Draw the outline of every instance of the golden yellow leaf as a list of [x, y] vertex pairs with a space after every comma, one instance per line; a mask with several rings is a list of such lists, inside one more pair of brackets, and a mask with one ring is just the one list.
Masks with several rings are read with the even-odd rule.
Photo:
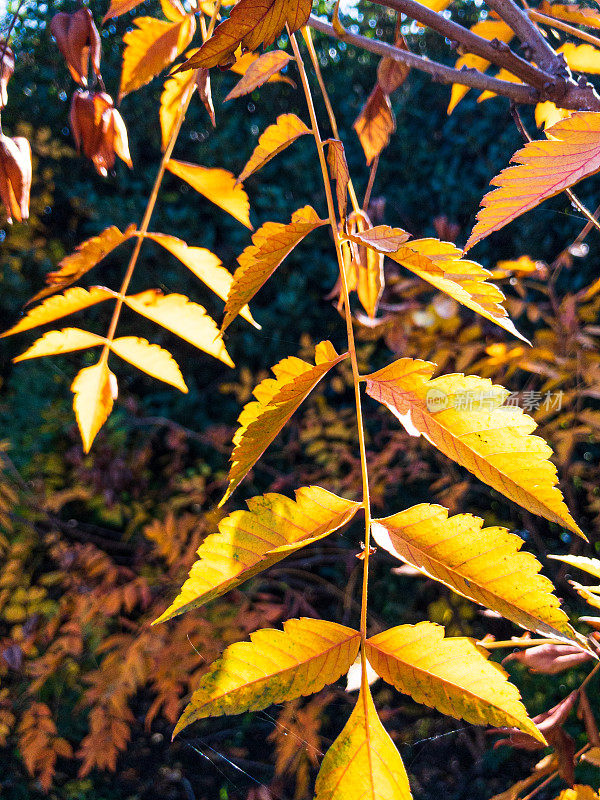
[[188, 390], [178, 365], [170, 353], [156, 344], [151, 344], [145, 339], [132, 336], [116, 338], [110, 345], [111, 351], [134, 366], [155, 378], [171, 385], [187, 394]]
[[347, 203], [347, 195], [350, 176], [345, 154], [343, 143], [335, 139], [329, 139], [326, 143], [328, 147], [327, 161], [331, 177], [336, 182], [336, 195], [340, 220], [346, 219]]
[[268, 127], [260, 136], [256, 147], [246, 165], [238, 177], [238, 182], [242, 182], [253, 173], [259, 170], [274, 157], [285, 149], [301, 136], [312, 133], [309, 129], [295, 114], [288, 113], [279, 116], [274, 124]]
[[[503, 68], [498, 71], [494, 77], [499, 80], [502, 80], [514, 83], [522, 83], [522, 81], [517, 77], [504, 68]], [[479, 95], [477, 99], [477, 103], [481, 103], [490, 98], [497, 97], [496, 93], [487, 89]]]
[[315, 800], [401, 800], [412, 800], [407, 776], [401, 757], [378, 717], [368, 685], [363, 682], [356, 705], [346, 725], [323, 759], [315, 787]]
[[571, 111], [564, 109], [559, 109], [551, 100], [536, 104], [535, 111], [535, 120], [538, 127], [543, 127], [547, 130], [562, 120], [571, 116]]
[[199, 51], [184, 67], [212, 67], [230, 64], [234, 53], [240, 44], [243, 50], [256, 50], [261, 44], [266, 47], [273, 43], [286, 24], [292, 33], [300, 28], [307, 22], [311, 9], [311, 0], [240, 0], [230, 11], [230, 17], [217, 27], [212, 37], [203, 44]]
[[[570, 581], [570, 583], [573, 588], [588, 604], [597, 609], [600, 609], [600, 596], [597, 592], [599, 587], [591, 587], [582, 585], [575, 581]], [[593, 588], [596, 591], [592, 591]]]
[[590, 44], [583, 44], [579, 45], [569, 42], [560, 46], [556, 52], [563, 55], [567, 64], [572, 71], [579, 72], [586, 72], [592, 74], [600, 74], [600, 50]]
[[372, 228], [371, 223], [366, 213], [361, 211], [360, 213], [353, 212], [349, 215], [346, 229], [349, 237], [353, 238], [354, 244], [343, 243], [342, 250], [349, 291], [356, 289], [360, 301], [369, 318], [375, 317], [381, 295], [384, 288], [383, 254], [374, 247], [365, 247], [361, 240], [361, 234], [369, 232]]
[[582, 536], [583, 534], [571, 516], [557, 487], [557, 470], [548, 459], [553, 452], [542, 438], [530, 435], [537, 426], [535, 421], [516, 406], [502, 406], [509, 394], [508, 390], [480, 377], [451, 374], [432, 379], [435, 364], [405, 357], [366, 377], [368, 394], [385, 405], [400, 420], [410, 433], [422, 434], [443, 453], [469, 470], [481, 480], [507, 497], [533, 513], [538, 514]]
[[577, 568], [587, 573], [600, 580], [600, 559], [578, 556], [574, 556], [568, 555], [564, 556], [556, 555], [550, 555], [549, 558], [560, 561], [569, 565]]
[[253, 244], [245, 249], [238, 258], [239, 265], [233, 276], [233, 281], [226, 300], [224, 319], [221, 328], [222, 332], [226, 329], [241, 310], [254, 296], [294, 248], [315, 228], [327, 224], [326, 220], [321, 220], [310, 205], [293, 212], [290, 224], [266, 222], [252, 237]]
[[506, 671], [499, 665], [489, 661], [489, 653], [473, 639], [464, 637], [444, 637], [444, 627], [430, 622], [422, 622], [416, 625], [401, 625], [385, 631], [367, 640], [366, 653], [372, 667], [383, 679], [400, 691], [411, 696], [415, 701], [472, 724], [515, 727], [546, 745], [545, 739], [528, 716], [516, 687], [508, 681]]
[[101, 287], [92, 287], [89, 291], [79, 287], [75, 287], [67, 290], [63, 294], [50, 297], [32, 309], [16, 324], [0, 335], [0, 338], [35, 328], [96, 304], [113, 297], [113, 293]]
[[569, 4], [551, 3], [546, 0], [542, 0], [537, 9], [539, 12], [574, 25], [581, 25], [592, 28], [600, 29], [600, 15], [596, 9], [576, 4]]
[[587, 762], [591, 764], [596, 767], [600, 768], [600, 746], [596, 746], [591, 748], [588, 752], [582, 755], [582, 760]]
[[[190, 247], [182, 240], [172, 236], [160, 233], [148, 233], [146, 237], [158, 243], [176, 257], [186, 266], [221, 299], [226, 301], [233, 282], [233, 276], [222, 264], [219, 258], [209, 250], [198, 247]], [[239, 312], [242, 317], [259, 329], [261, 328], [254, 320], [246, 304]]]
[[63, 289], [77, 281], [94, 267], [111, 252], [135, 234], [135, 225], [131, 224], [123, 233], [116, 226], [110, 226], [96, 236], [92, 237], [77, 246], [75, 252], [62, 259], [58, 265], [58, 269], [50, 272], [46, 276], [47, 286], [35, 295], [30, 302], [36, 301]]
[[240, 80], [225, 98], [225, 101], [243, 96], [251, 92], [255, 89], [261, 86], [278, 73], [292, 60], [292, 56], [280, 50], [276, 50], [265, 53], [259, 57], [251, 59]]
[[354, 233], [353, 238], [375, 249], [385, 253], [392, 259], [462, 304], [521, 339], [527, 341], [517, 330], [502, 304], [505, 294], [494, 284], [487, 281], [492, 274], [476, 262], [461, 258], [462, 253], [454, 244], [431, 238], [410, 241], [399, 245], [395, 252], [390, 251], [395, 239], [401, 239], [404, 233], [401, 229], [392, 229], [385, 225], [364, 233]]
[[245, 405], [238, 419], [240, 426], [233, 437], [234, 449], [230, 459], [229, 486], [219, 506], [226, 501], [307, 396], [330, 369], [348, 356], [348, 354], [338, 355], [329, 341], [323, 341], [315, 347], [315, 366], [295, 357], [285, 358], [272, 368], [276, 379], [266, 378], [252, 391], [256, 399]]
[[600, 796], [590, 785], [580, 785], [576, 784], [573, 788], [566, 789], [561, 792], [560, 793], [555, 800], [600, 800]]
[[356, 231], [353, 235], [360, 243], [370, 246], [382, 253], [386, 254], [396, 252], [400, 249], [401, 245], [411, 238], [411, 234], [400, 228], [392, 228], [386, 225], [379, 225], [363, 231]]
[[336, 680], [348, 670], [358, 651], [361, 635], [356, 631], [336, 623], [315, 619], [301, 618], [285, 621], [284, 630], [266, 629], [253, 632], [250, 642], [238, 642], [228, 647], [223, 654], [200, 679], [200, 684], [176, 725], [173, 736], [198, 719], [225, 714], [235, 714], [263, 709], [271, 705], [315, 693]]
[[[256, 53], [248, 52], [239, 57], [229, 68], [231, 72], [238, 74], [243, 76], [254, 62], [263, 56], [258, 56]], [[296, 85], [292, 79], [284, 75], [274, 74], [269, 78], [267, 82], [284, 82], [294, 87], [295, 89]], [[270, 55], [269, 53], [265, 53], [264, 56]]]
[[99, 363], [81, 370], [77, 375], [72, 383], [71, 390], [74, 394], [74, 401], [73, 405], [77, 422], [82, 439], [84, 452], [88, 453], [96, 435], [108, 417], [112, 409], [117, 387], [116, 378], [110, 371], [105, 360], [102, 359]]
[[100, 345], [105, 343], [105, 338], [87, 331], [75, 328], [67, 328], [62, 330], [49, 331], [29, 347], [25, 352], [13, 359], [15, 363], [32, 358], [65, 353]]
[[395, 118], [388, 95], [383, 91], [380, 85], [376, 84], [374, 88], [353, 125], [365, 153], [367, 165], [370, 165], [388, 144], [391, 136], [396, 128]]
[[163, 153], [169, 142], [182, 110], [185, 99], [190, 91], [194, 91], [196, 87], [196, 71], [177, 73], [166, 80], [161, 96], [159, 113], [161, 129], [161, 144]]
[[195, 18], [191, 15], [182, 17], [176, 22], [164, 21], [150, 17], [141, 17], [134, 20], [135, 28], [124, 36], [125, 49], [123, 59], [119, 98], [137, 89], [146, 84], [174, 61], [190, 43], [195, 31]]
[[541, 262], [534, 261], [529, 255], [522, 255], [518, 259], [510, 260], [502, 260], [497, 262], [496, 268], [506, 274], [511, 273], [530, 274], [536, 272], [540, 263]]
[[193, 564], [189, 576], [176, 599], [156, 622], [162, 622], [186, 611], [204, 604], [229, 591], [297, 550], [330, 534], [350, 521], [361, 504], [341, 498], [317, 486], [296, 489], [296, 501], [279, 494], [271, 493], [247, 500], [248, 511], [236, 511], [219, 522], [218, 532], [207, 537], [198, 550], [199, 560]]
[[[503, 20], [493, 19], [487, 19], [472, 25], [470, 31], [490, 41], [496, 39], [502, 42], [509, 43], [515, 35], [513, 31]], [[491, 63], [484, 58], [468, 52], [456, 61], [455, 68], [459, 70], [464, 68], [475, 69], [481, 72], [485, 72]], [[456, 83], [452, 85], [451, 97], [447, 111], [449, 116], [459, 103], [469, 91], [469, 87]]]
[[111, 0], [109, 8], [102, 21], [103, 25], [110, 19], [124, 14], [141, 4], [145, 0]]
[[252, 231], [252, 226], [249, 219], [250, 204], [246, 192], [231, 172], [218, 168], [211, 169], [202, 166], [170, 159], [166, 164], [166, 168], [186, 182], [201, 194], [231, 215]]
[[498, 187], [484, 197], [477, 218], [477, 222], [465, 247], [465, 252], [491, 233], [500, 229], [517, 217], [586, 177], [600, 171], [600, 114], [593, 112], [574, 112], [571, 116], [547, 130], [550, 140], [529, 142], [510, 159], [519, 165], [506, 168], [489, 183]]
[[372, 531], [376, 543], [396, 557], [458, 593], [498, 613], [522, 627], [548, 637], [580, 642], [554, 594], [552, 582], [540, 573], [541, 565], [530, 552], [519, 552], [524, 540], [500, 527], [483, 528], [483, 520], [470, 514], [461, 514], [448, 518], [448, 510], [439, 505], [419, 504], [389, 517], [373, 520]]
[[185, 296], [180, 294], [163, 295], [159, 290], [151, 289], [136, 295], [131, 295], [124, 298], [125, 304], [133, 310], [167, 329], [176, 335], [231, 367], [235, 366], [226, 349], [217, 325], [202, 306], [192, 302]]

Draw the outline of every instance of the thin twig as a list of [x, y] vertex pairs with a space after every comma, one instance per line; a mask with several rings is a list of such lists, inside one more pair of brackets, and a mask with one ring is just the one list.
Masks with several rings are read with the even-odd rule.
[[550, 16], [543, 14], [538, 11], [533, 9], [528, 9], [527, 14], [531, 20], [562, 31], [600, 48], [600, 38], [579, 29], [561, 20], [557, 20]]
[[[4, 59], [9, 46], [9, 42], [21, 9], [26, 0], [20, 0], [16, 10], [13, 14], [3, 42], [2, 51], [0, 55], [0, 80], [2, 79], [4, 72]], [[0, 118], [0, 134], [2, 133], [1, 120]]]
[[376, 175], [379, 163], [380, 154], [376, 155], [371, 165], [368, 183], [365, 193], [363, 201], [363, 210], [367, 212]]

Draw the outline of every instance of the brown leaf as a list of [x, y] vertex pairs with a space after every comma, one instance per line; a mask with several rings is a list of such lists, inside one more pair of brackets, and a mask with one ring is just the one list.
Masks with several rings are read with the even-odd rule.
[[502, 664], [512, 661], [518, 661], [526, 666], [530, 672], [551, 675], [557, 674], [592, 659], [591, 655], [574, 646], [565, 644], [546, 644], [527, 648], [523, 651], [512, 653], [503, 659]]
[[29, 203], [32, 175], [31, 152], [29, 142], [23, 137], [10, 138], [0, 133], [0, 198], [5, 208], [8, 223], [12, 223], [14, 217], [19, 223], [29, 218]]
[[213, 127], [216, 127], [215, 112], [212, 97], [210, 77], [209, 70], [205, 68], [199, 68], [196, 74], [196, 84], [198, 88], [200, 98], [202, 101], [210, 117]]
[[259, 57], [251, 61], [241, 79], [225, 98], [225, 101], [240, 97], [251, 92], [265, 83], [287, 65], [290, 60], [292, 60], [292, 56], [280, 50], [265, 53]]
[[[534, 723], [553, 747], [555, 742], [563, 739], [559, 731], [573, 709], [578, 699], [579, 694], [577, 690], [572, 692], [564, 699], [555, 706], [547, 711], [540, 714], [533, 718]], [[519, 749], [534, 751], [544, 747], [531, 736], [522, 733], [515, 728], [499, 729], [499, 731], [510, 734], [508, 738], [497, 741], [494, 746], [495, 748], [503, 744], [508, 744]]]
[[115, 108], [111, 97], [106, 92], [93, 92], [78, 90], [73, 95], [70, 112], [70, 121], [72, 133], [78, 150], [91, 160], [97, 172], [105, 178], [114, 165], [117, 155], [132, 169], [132, 164], [129, 151], [127, 131], [120, 113]]
[[87, 8], [81, 8], [71, 14], [61, 12], [55, 15], [50, 22], [50, 30], [56, 41], [58, 47], [66, 61], [70, 73], [73, 79], [83, 87], [87, 87], [88, 82], [87, 78], [90, 58], [95, 75], [100, 75], [101, 43], [100, 36], [93, 19], [91, 11]]
[[[410, 71], [410, 67], [403, 63], [387, 57], [383, 57], [379, 63], [377, 72], [379, 84], [385, 94], [390, 95], [404, 83]], [[396, 38], [395, 45], [396, 47], [403, 50], [409, 50], [405, 37], [401, 34]]]
[[383, 90], [377, 83], [353, 125], [364, 151], [368, 166], [375, 159], [388, 144], [391, 136], [396, 128], [395, 118], [388, 95]]
[[342, 221], [346, 219], [347, 205], [347, 195], [350, 176], [345, 154], [343, 143], [335, 139], [329, 139], [326, 143], [328, 147], [327, 161], [329, 166], [332, 179], [336, 181], [336, 195], [340, 218]]
[[8, 83], [14, 72], [15, 62], [14, 53], [12, 49], [6, 44], [4, 40], [0, 40], [0, 53], [2, 54], [0, 62], [0, 109], [5, 107], [7, 102], [7, 89]]

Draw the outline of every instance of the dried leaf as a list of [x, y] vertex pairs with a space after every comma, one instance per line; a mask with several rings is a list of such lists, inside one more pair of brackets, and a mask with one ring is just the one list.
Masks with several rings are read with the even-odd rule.
[[[410, 72], [410, 67], [406, 64], [384, 56], [379, 63], [377, 71], [378, 83], [385, 94], [390, 95], [400, 87], [406, 80]], [[401, 34], [396, 37], [395, 46], [400, 49], [409, 51], [409, 49], [404, 36]]]
[[554, 594], [552, 582], [544, 576], [538, 574], [542, 566], [531, 553], [520, 551], [524, 541], [500, 527], [483, 528], [483, 520], [467, 513], [449, 517], [447, 509], [437, 505], [420, 504], [391, 516], [373, 521], [372, 532], [376, 543], [396, 557], [458, 593], [504, 616], [523, 628], [537, 632], [541, 635], [581, 644], [582, 640], [574, 631]]
[[217, 168], [211, 169], [202, 166], [170, 159], [166, 165], [167, 169], [189, 184], [194, 189], [231, 215], [252, 231], [252, 226], [249, 219], [250, 204], [246, 193], [240, 184], [229, 171]]
[[202, 306], [192, 302], [186, 296], [179, 294], [163, 295], [159, 290], [151, 289], [136, 295], [131, 295], [124, 298], [124, 303], [133, 310], [167, 329], [176, 335], [231, 367], [235, 366], [226, 349], [217, 325]]
[[19, 322], [3, 333], [1, 337], [12, 335], [24, 331], [52, 322], [67, 315], [86, 308], [113, 297], [113, 293], [100, 287], [92, 287], [89, 291], [78, 287], [67, 290], [64, 294], [49, 298], [29, 311]]
[[253, 173], [259, 170], [274, 157], [288, 147], [299, 137], [311, 133], [310, 129], [294, 114], [288, 113], [279, 116], [275, 124], [268, 127], [260, 136], [256, 148], [238, 178], [238, 182], [242, 182]]
[[327, 161], [329, 166], [331, 178], [336, 181], [336, 195], [340, 219], [345, 221], [347, 209], [347, 196], [350, 177], [348, 166], [345, 155], [344, 147], [341, 141], [334, 139], [329, 139], [326, 143], [328, 147]]
[[383, 632], [367, 640], [366, 651], [370, 664], [381, 677], [400, 691], [411, 696], [415, 701], [436, 709], [442, 713], [479, 725], [488, 724], [497, 727], [509, 725], [514, 726], [545, 744], [545, 740], [529, 718], [516, 687], [507, 680], [507, 673], [498, 665], [488, 660], [490, 654], [472, 639], [464, 637], [444, 637], [444, 627], [428, 622], [423, 622], [416, 625], [401, 625]]
[[[374, 319], [384, 287], [383, 255], [374, 248], [361, 245], [354, 247], [346, 244], [343, 248], [344, 263], [347, 274], [348, 286], [349, 291], [356, 289], [360, 301], [369, 318]], [[348, 219], [347, 228], [348, 236], [359, 238], [362, 232], [365, 232], [372, 228], [370, 220], [365, 212], [356, 213], [352, 212]], [[344, 253], [346, 246], [348, 250]]]
[[592, 658], [591, 654], [584, 652], [578, 647], [570, 645], [546, 644], [532, 647], [510, 654], [503, 659], [502, 664], [512, 661], [517, 661], [524, 665], [532, 673], [551, 675], [558, 674], [566, 670], [584, 663]]
[[288, 255], [311, 231], [327, 223], [321, 220], [311, 206], [306, 206], [294, 212], [289, 224], [266, 222], [252, 237], [253, 244], [245, 249], [238, 258], [239, 265], [233, 276], [233, 282], [228, 294], [225, 309], [225, 314], [221, 329], [223, 333], [243, 307], [249, 302]]
[[372, 247], [380, 252], [385, 254], [397, 252], [406, 241], [411, 238], [412, 235], [400, 228], [392, 228], [386, 225], [382, 225], [369, 228], [363, 231], [357, 231], [353, 233], [354, 238], [361, 243]]
[[26, 221], [29, 217], [29, 206], [32, 175], [31, 150], [28, 140], [24, 137], [9, 137], [0, 133], [0, 198], [5, 208], [8, 223], [12, 224], [14, 218], [18, 222]]
[[90, 56], [92, 63], [92, 67], [96, 76], [100, 75], [101, 43], [100, 36], [93, 19], [91, 11], [87, 8], [80, 8], [71, 14], [60, 12], [53, 17], [50, 23], [50, 32], [54, 37], [58, 47], [65, 59], [70, 73], [73, 79], [82, 86], [86, 87]]
[[13, 359], [14, 363], [33, 358], [66, 353], [104, 344], [106, 340], [102, 337], [87, 331], [75, 328], [67, 328], [62, 330], [49, 331], [29, 347], [25, 352]]
[[73, 137], [79, 150], [83, 149], [84, 155], [91, 160], [98, 174], [105, 177], [115, 164], [115, 156], [119, 156], [131, 169], [133, 165], [130, 156], [127, 131], [124, 122], [111, 97], [104, 92], [94, 92], [78, 90], [73, 96], [70, 111], [70, 120]]
[[489, 379], [459, 374], [444, 375], [432, 380], [435, 365], [424, 361], [404, 358], [366, 377], [368, 394], [385, 405], [400, 420], [410, 433], [422, 434], [443, 453], [466, 468], [487, 484], [531, 512], [542, 516], [582, 536], [583, 534], [571, 516], [558, 489], [556, 467], [548, 460], [552, 453], [551, 448], [539, 437], [531, 435], [537, 424], [518, 407], [502, 405], [510, 393], [501, 386], [494, 386]]
[[248, 511], [236, 511], [219, 522], [218, 533], [207, 536], [198, 550], [199, 560], [195, 562], [181, 591], [175, 600], [156, 622], [161, 622], [211, 601], [303, 547], [325, 537], [350, 521], [360, 507], [359, 503], [346, 500], [314, 485], [296, 490], [296, 501], [279, 494], [271, 493], [247, 500]]
[[388, 95], [383, 90], [380, 85], [376, 84], [359, 115], [353, 125], [365, 153], [367, 165], [370, 165], [388, 144], [391, 136], [396, 128], [395, 118]]
[[0, 40], [0, 109], [4, 108], [8, 101], [8, 97], [7, 92], [8, 84], [14, 73], [15, 63], [14, 51], [7, 44], [5, 40]]
[[292, 415], [317, 384], [331, 368], [347, 357], [348, 353], [339, 356], [329, 341], [323, 341], [315, 347], [315, 366], [295, 357], [285, 358], [272, 368], [276, 379], [266, 378], [252, 391], [256, 399], [245, 405], [238, 419], [240, 426], [233, 437], [234, 449], [230, 459], [229, 486], [219, 506], [226, 501], [281, 430]]
[[156, 344], [151, 344], [145, 339], [132, 336], [116, 338], [110, 345], [111, 351], [142, 371], [157, 379], [174, 386], [184, 393], [189, 392], [178, 365], [170, 353]]
[[196, 84], [198, 88], [200, 98], [211, 120], [213, 127], [216, 127], [216, 122], [214, 106], [212, 98], [210, 71], [204, 68], [199, 68], [196, 74]]
[[280, 50], [276, 50], [265, 53], [259, 57], [250, 60], [250, 62], [241, 79], [229, 93], [225, 98], [225, 101], [243, 96], [253, 91], [261, 86], [278, 73], [292, 60], [292, 56]]
[[88, 453], [95, 437], [111, 412], [116, 394], [116, 378], [110, 371], [105, 360], [101, 360], [99, 363], [81, 370], [74, 379], [71, 390], [74, 394], [74, 401], [73, 405], [77, 422], [82, 439], [84, 452]]

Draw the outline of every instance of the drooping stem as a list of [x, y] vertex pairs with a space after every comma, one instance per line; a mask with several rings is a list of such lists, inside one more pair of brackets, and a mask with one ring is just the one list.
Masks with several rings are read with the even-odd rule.
[[360, 389], [360, 381], [349, 298], [348, 285], [344, 265], [333, 198], [324, 150], [309, 84], [301, 54], [294, 34], [289, 35], [306, 99], [314, 138], [316, 143], [326, 196], [329, 219], [334, 240], [339, 269], [347, 332], [348, 346], [351, 362], [357, 421], [361, 468], [365, 525], [365, 531], [360, 630], [362, 643], [361, 656], [363, 682], [366, 682], [366, 659], [364, 643], [366, 639], [367, 615], [367, 600], [371, 518], [368, 473], [365, 438]]

